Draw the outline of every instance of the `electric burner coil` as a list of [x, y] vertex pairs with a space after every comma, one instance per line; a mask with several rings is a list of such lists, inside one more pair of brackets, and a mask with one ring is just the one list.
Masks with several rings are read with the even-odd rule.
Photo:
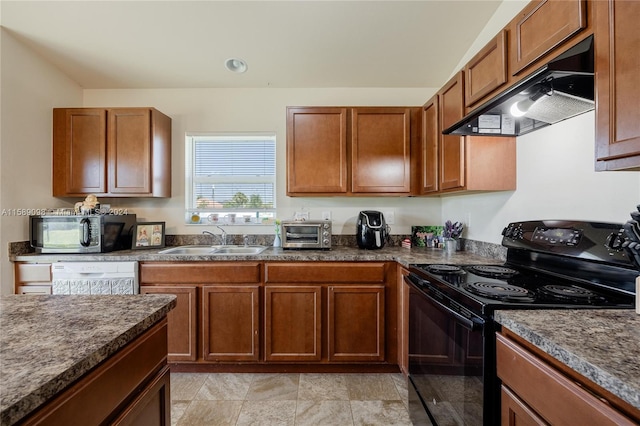
[[532, 292], [525, 288], [505, 283], [483, 282], [472, 282], [464, 285], [465, 288], [472, 293], [486, 298], [507, 301], [534, 301], [534, 295]]
[[431, 273], [438, 274], [458, 274], [464, 272], [460, 266], [445, 264], [434, 264], [430, 265], [423, 266], [425, 270]]
[[518, 274], [518, 271], [507, 267], [495, 265], [472, 265], [467, 267], [467, 270], [472, 273], [476, 274], [480, 276], [492, 278], [500, 278], [507, 279], [512, 277]]

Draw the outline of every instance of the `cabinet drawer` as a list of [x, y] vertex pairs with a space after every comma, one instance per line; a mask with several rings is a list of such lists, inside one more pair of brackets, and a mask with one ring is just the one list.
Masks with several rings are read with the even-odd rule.
[[34, 282], [47, 283], [51, 283], [51, 264], [40, 264], [20, 263], [16, 265], [16, 282], [21, 283]]
[[265, 266], [265, 282], [270, 283], [364, 283], [385, 283], [385, 263], [342, 263], [326, 262], [319, 263], [301, 262], [299, 263], [267, 263]]
[[261, 281], [261, 264], [258, 262], [217, 262], [213, 263], [197, 262], [181, 262], [177, 263], [145, 263], [141, 264], [140, 278], [141, 282], [146, 284], [157, 283], [175, 284], [180, 283], [257, 283]]
[[552, 424], [564, 425], [577, 424], [620, 425], [630, 425], [635, 424], [618, 412], [607, 403], [564, 375], [521, 346], [498, 333], [496, 346], [497, 356], [497, 374], [504, 384], [546, 421]]

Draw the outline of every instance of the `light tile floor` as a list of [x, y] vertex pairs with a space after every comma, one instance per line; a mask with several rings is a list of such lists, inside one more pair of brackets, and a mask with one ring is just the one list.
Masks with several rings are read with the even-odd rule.
[[334, 426], [353, 425], [411, 425], [407, 409], [407, 385], [403, 374], [353, 374], [313, 373], [171, 373], [172, 426], [233, 425], [311, 425], [315, 426], [326, 425]]

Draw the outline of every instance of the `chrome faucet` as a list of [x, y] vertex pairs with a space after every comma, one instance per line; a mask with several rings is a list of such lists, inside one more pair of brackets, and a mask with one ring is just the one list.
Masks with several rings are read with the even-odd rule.
[[227, 235], [226, 231], [222, 228], [220, 226], [216, 225], [217, 228], [221, 230], [221, 235], [219, 236], [211, 232], [206, 230], [202, 231], [202, 234], [206, 234], [210, 235], [214, 237], [218, 236], [220, 239], [222, 243], [222, 245], [227, 245]]
[[243, 240], [244, 244], [245, 247], [249, 245], [248, 244], [249, 239], [248, 235], [244, 234], [243, 236]]

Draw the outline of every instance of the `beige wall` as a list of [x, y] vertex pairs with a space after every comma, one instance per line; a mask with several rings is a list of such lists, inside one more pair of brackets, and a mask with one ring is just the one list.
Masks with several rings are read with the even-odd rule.
[[82, 90], [77, 84], [35, 55], [4, 29], [0, 29], [1, 64], [0, 85], [1, 92], [0, 177], [0, 210], [4, 213], [0, 217], [0, 294], [12, 293], [13, 275], [11, 264], [8, 260], [7, 247], [8, 242], [28, 240], [28, 221], [23, 209], [38, 209], [65, 205], [64, 201], [51, 197], [51, 137], [52, 107], [80, 105], [82, 101]]
[[[440, 198], [374, 197], [357, 198], [333, 197], [299, 198], [286, 196], [286, 170], [285, 166], [286, 136], [286, 106], [291, 105], [420, 105], [436, 89], [268, 89], [195, 89], [173, 90], [84, 90], [84, 106], [154, 106], [172, 118], [173, 136], [172, 198], [167, 200], [130, 201], [113, 199], [111, 204], [120, 207], [129, 207], [146, 220], [163, 220], [167, 222], [167, 232], [171, 234], [200, 233], [204, 228], [199, 225], [184, 225], [185, 134], [191, 132], [212, 131], [216, 132], [261, 131], [276, 133], [277, 189], [277, 216], [282, 219], [291, 218], [296, 210], [304, 209], [310, 212], [312, 218], [321, 219], [322, 211], [331, 210], [335, 234], [354, 234], [357, 214], [362, 209], [394, 210], [396, 221], [392, 226], [392, 233], [408, 233], [412, 224], [438, 224], [440, 220]], [[272, 227], [254, 225], [250, 227], [230, 227], [231, 233], [273, 233]]]

